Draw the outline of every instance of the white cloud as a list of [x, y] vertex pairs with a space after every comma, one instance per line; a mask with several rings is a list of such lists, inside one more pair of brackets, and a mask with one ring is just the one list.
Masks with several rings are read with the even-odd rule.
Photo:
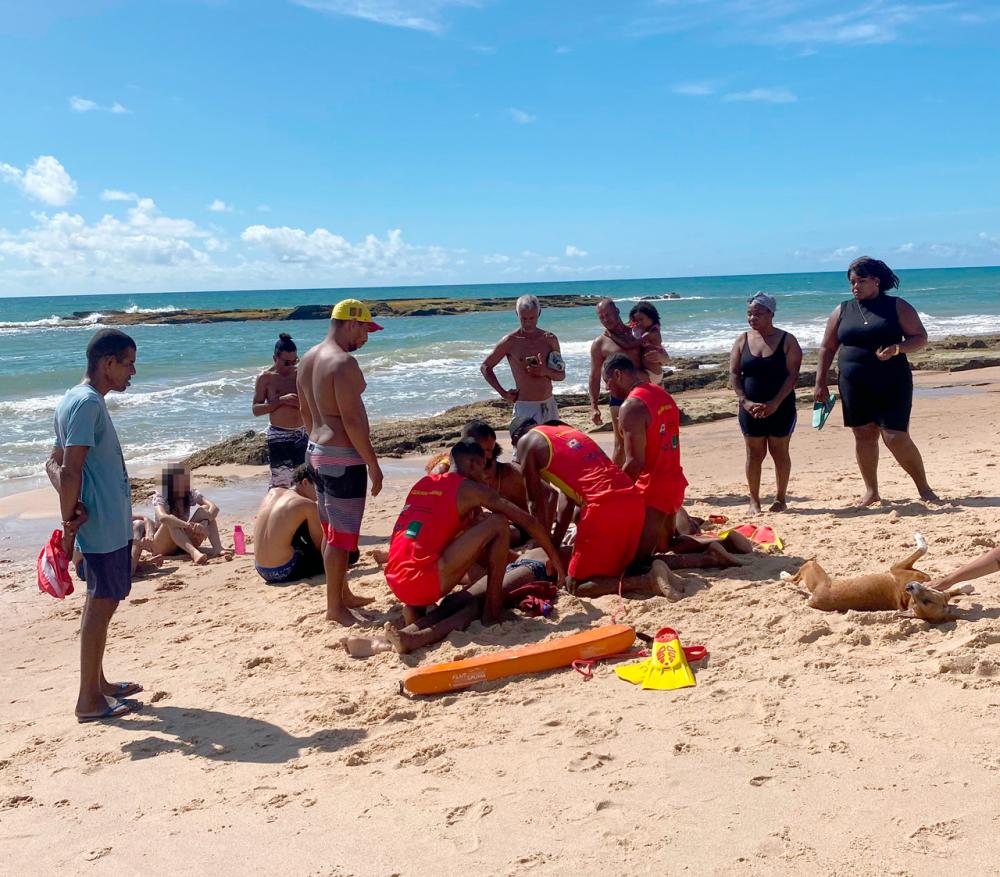
[[569, 258], [583, 258], [588, 255], [587, 251], [580, 249], [573, 245], [567, 245], [565, 249], [565, 256]]
[[68, 280], [85, 280], [135, 277], [136, 268], [167, 269], [181, 267], [204, 267], [210, 260], [199, 244], [211, 236], [191, 221], [163, 216], [150, 198], [140, 198], [124, 220], [107, 215], [90, 224], [79, 214], [60, 212], [52, 216], [42, 213], [35, 215], [36, 225], [14, 234], [0, 229], [0, 256], [22, 262], [27, 268], [51, 277], [60, 284]]
[[70, 107], [76, 112], [83, 113], [98, 109], [98, 106], [96, 102], [86, 99], [78, 97], [70, 97]]
[[108, 106], [103, 106], [92, 100], [76, 96], [74, 96], [69, 99], [70, 108], [75, 112], [80, 113], [85, 113], [93, 111], [106, 112], [113, 114], [125, 114], [130, 113], [128, 109], [120, 103], [116, 101]]
[[724, 96], [722, 100], [729, 101], [758, 102], [765, 102], [779, 104], [792, 103], [797, 101], [796, 95], [788, 89], [782, 88], [755, 88], [747, 91], [730, 93]]
[[266, 204], [259, 204], [256, 208], [257, 212], [267, 213], [271, 212], [271, 207]]
[[932, 33], [946, 24], [968, 25], [974, 23], [973, 19], [957, 10], [960, 5], [968, 7], [969, 2], [901, 2], [897, 0], [860, 0], [856, 6], [832, 0], [660, 0], [648, 8], [645, 14], [628, 22], [625, 29], [629, 35], [640, 38], [687, 32], [709, 32], [729, 43], [787, 44], [812, 46], [826, 44], [886, 44], [916, 32]]
[[137, 193], [106, 189], [102, 191], [100, 198], [102, 201], [113, 202], [135, 202], [139, 200]]
[[389, 275], [417, 276], [444, 271], [449, 264], [449, 252], [440, 247], [412, 245], [403, 241], [401, 229], [390, 230], [383, 240], [370, 233], [360, 242], [354, 243], [321, 227], [309, 232], [297, 228], [254, 225], [246, 228], [241, 235], [243, 242], [266, 251], [281, 263], [302, 263], [341, 269], [363, 277]]
[[232, 212], [233, 207], [220, 199], [214, 199], [207, 207], [208, 211], [219, 213]]
[[78, 187], [60, 162], [54, 156], [39, 156], [25, 171], [8, 164], [0, 163], [0, 178], [16, 186], [29, 196], [52, 206], [62, 206], [70, 202], [77, 193]]
[[836, 249], [820, 257], [820, 261], [825, 262], [839, 262], [856, 256], [859, 252], [859, 247], [856, 245], [848, 245]]
[[450, 7], [475, 7], [480, 4], [475, 0], [291, 0], [295, 4], [318, 11], [348, 17], [356, 18], [384, 25], [436, 34], [442, 33], [445, 29], [443, 14]]
[[505, 264], [510, 262], [510, 257], [506, 255], [497, 253], [493, 254], [487, 254], [483, 256], [483, 263], [488, 265], [493, 264], [499, 265], [500, 264]]
[[679, 83], [674, 85], [671, 90], [676, 94], [686, 96], [707, 96], [712, 95], [715, 91], [715, 87], [709, 83], [705, 82], [692, 82], [688, 83]]
[[994, 246], [1000, 247], [1000, 234], [995, 234], [991, 235], [986, 232], [979, 232], [978, 238], [983, 241]]
[[536, 121], [537, 117], [514, 107], [508, 109], [508, 112], [511, 118], [518, 124], [529, 124]]
[[903, 244], [896, 248], [896, 252], [900, 254], [909, 254], [913, 252], [915, 248], [914, 242], [908, 242]]

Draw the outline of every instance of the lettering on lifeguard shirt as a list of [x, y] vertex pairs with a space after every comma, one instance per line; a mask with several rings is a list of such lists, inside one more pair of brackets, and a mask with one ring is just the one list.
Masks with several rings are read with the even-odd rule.
[[566, 441], [566, 447], [571, 450], [579, 454], [583, 452], [583, 459], [591, 462], [595, 462], [603, 460], [605, 456], [599, 447], [588, 450], [582, 445], [580, 441], [574, 438], [571, 438]]

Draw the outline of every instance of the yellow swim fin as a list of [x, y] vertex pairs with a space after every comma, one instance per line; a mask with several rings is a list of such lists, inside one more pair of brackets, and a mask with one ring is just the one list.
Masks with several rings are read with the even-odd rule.
[[699, 660], [708, 654], [703, 646], [695, 646], [686, 648], [681, 645], [676, 631], [671, 628], [663, 628], [657, 633], [652, 645], [650, 656], [643, 661], [616, 667], [615, 672], [620, 678], [633, 684], [641, 685], [643, 689], [670, 690], [693, 686], [697, 683], [687, 660]]
[[643, 684], [650, 670], [650, 662], [648, 658], [638, 662], [614, 667], [616, 673], [620, 678], [633, 684]]
[[687, 660], [684, 650], [679, 641], [676, 632], [671, 629], [664, 629], [659, 632], [654, 640], [649, 660], [650, 668], [643, 683], [643, 689], [671, 690], [695, 685], [695, 678]]

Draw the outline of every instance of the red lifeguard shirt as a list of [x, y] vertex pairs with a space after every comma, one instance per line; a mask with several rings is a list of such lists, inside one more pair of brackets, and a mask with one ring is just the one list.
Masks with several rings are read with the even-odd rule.
[[532, 429], [544, 436], [549, 446], [549, 461], [540, 472], [541, 478], [554, 486], [578, 504], [582, 506], [610, 492], [631, 489], [633, 485], [629, 478], [607, 456], [597, 443], [587, 435], [569, 426], [537, 426]]
[[645, 460], [643, 469], [636, 483], [647, 504], [673, 513], [683, 501], [683, 488], [688, 485], [681, 466], [679, 437], [680, 423], [680, 412], [671, 395], [661, 387], [647, 382], [638, 384], [630, 391], [628, 398], [638, 398], [646, 407], [650, 416], [646, 434]]
[[457, 494], [465, 477], [457, 473], [424, 475], [411, 489], [393, 529], [385, 575], [392, 587], [394, 580], [406, 581], [410, 575], [424, 570], [429, 563], [435, 563], [446, 546], [467, 526], [467, 522], [459, 516]]

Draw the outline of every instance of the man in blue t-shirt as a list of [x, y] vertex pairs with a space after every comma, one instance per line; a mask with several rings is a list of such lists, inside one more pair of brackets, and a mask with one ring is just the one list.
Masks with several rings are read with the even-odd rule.
[[103, 671], [103, 658], [109, 623], [120, 601], [129, 594], [131, 587], [131, 548], [132, 532], [130, 488], [121, 447], [103, 397], [110, 391], [124, 392], [135, 374], [136, 345], [132, 338], [116, 329], [103, 329], [96, 333], [87, 346], [87, 371], [83, 381], [66, 393], [55, 408], [55, 446], [45, 468], [60, 497], [64, 549], [71, 555], [74, 539], [84, 557], [87, 595], [81, 623], [81, 671], [79, 695], [75, 711], [79, 722], [118, 718], [138, 707], [139, 701], [125, 699], [143, 688], [134, 682], [108, 683]]

